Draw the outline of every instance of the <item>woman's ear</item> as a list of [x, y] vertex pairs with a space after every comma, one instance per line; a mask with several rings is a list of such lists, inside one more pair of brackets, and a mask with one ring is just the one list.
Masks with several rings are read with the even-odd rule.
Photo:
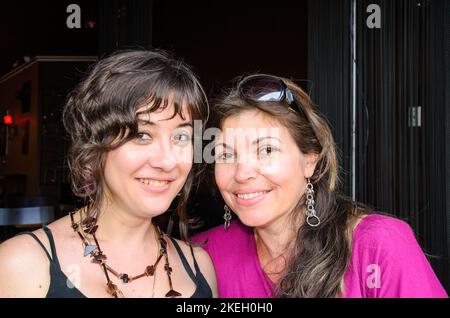
[[310, 178], [314, 173], [315, 167], [316, 167], [319, 156], [319, 154], [314, 152], [309, 152], [311, 153], [304, 154], [305, 161], [304, 174], [305, 178]]

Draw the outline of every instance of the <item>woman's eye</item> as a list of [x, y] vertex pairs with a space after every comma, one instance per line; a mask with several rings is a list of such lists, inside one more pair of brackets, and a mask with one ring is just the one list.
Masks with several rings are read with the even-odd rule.
[[150, 134], [145, 132], [140, 132], [136, 135], [136, 139], [140, 142], [148, 142], [152, 140], [152, 138]]
[[177, 134], [174, 136], [174, 140], [178, 143], [186, 144], [187, 143], [191, 141], [191, 136], [189, 134], [185, 133], [179, 133], [181, 134]]
[[228, 162], [232, 160], [233, 156], [233, 154], [229, 153], [223, 153], [217, 156], [216, 157], [216, 161], [219, 162]]
[[264, 146], [259, 149], [259, 155], [267, 156], [279, 150], [275, 147], [271, 146]]

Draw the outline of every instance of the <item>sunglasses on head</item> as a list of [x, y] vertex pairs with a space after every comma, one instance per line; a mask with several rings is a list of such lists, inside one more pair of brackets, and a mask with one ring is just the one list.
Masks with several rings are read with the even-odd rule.
[[282, 79], [276, 76], [263, 74], [257, 74], [246, 77], [238, 83], [238, 89], [240, 94], [243, 99], [260, 102], [281, 102], [285, 100], [289, 103], [290, 107], [306, 119], [308, 120], [308, 118], [295, 98], [292, 93]]

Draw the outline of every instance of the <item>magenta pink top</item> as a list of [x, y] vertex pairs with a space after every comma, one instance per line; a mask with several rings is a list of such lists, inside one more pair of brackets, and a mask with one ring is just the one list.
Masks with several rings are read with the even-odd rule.
[[[349, 267], [344, 277], [345, 287], [342, 297], [353, 298], [377, 298], [386, 297], [390, 298], [407, 297], [448, 297], [417, 242], [409, 225], [402, 221], [394, 218], [377, 214], [373, 214], [362, 219], [353, 232], [352, 255]], [[272, 298], [274, 285], [262, 269], [258, 257], [252, 228], [247, 227], [234, 220], [227, 232], [220, 226], [199, 234], [193, 237], [193, 242], [206, 243], [204, 247], [211, 257], [216, 271], [220, 298]]]

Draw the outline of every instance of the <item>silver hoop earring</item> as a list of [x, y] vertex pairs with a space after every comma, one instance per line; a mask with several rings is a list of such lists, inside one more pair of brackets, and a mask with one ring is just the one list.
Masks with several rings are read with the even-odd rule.
[[231, 217], [231, 212], [228, 206], [225, 203], [224, 208], [224, 210], [225, 212], [223, 216], [224, 220], [224, 227], [225, 231], [227, 231], [230, 225]]
[[313, 184], [311, 183], [309, 177], [308, 180], [306, 188], [307, 197], [306, 198], [306, 205], [307, 209], [306, 214], [307, 215], [306, 222], [309, 226], [314, 227], [318, 227], [316, 226], [320, 225], [320, 220], [316, 213], [314, 205], [315, 204], [314, 197], [314, 193]]

